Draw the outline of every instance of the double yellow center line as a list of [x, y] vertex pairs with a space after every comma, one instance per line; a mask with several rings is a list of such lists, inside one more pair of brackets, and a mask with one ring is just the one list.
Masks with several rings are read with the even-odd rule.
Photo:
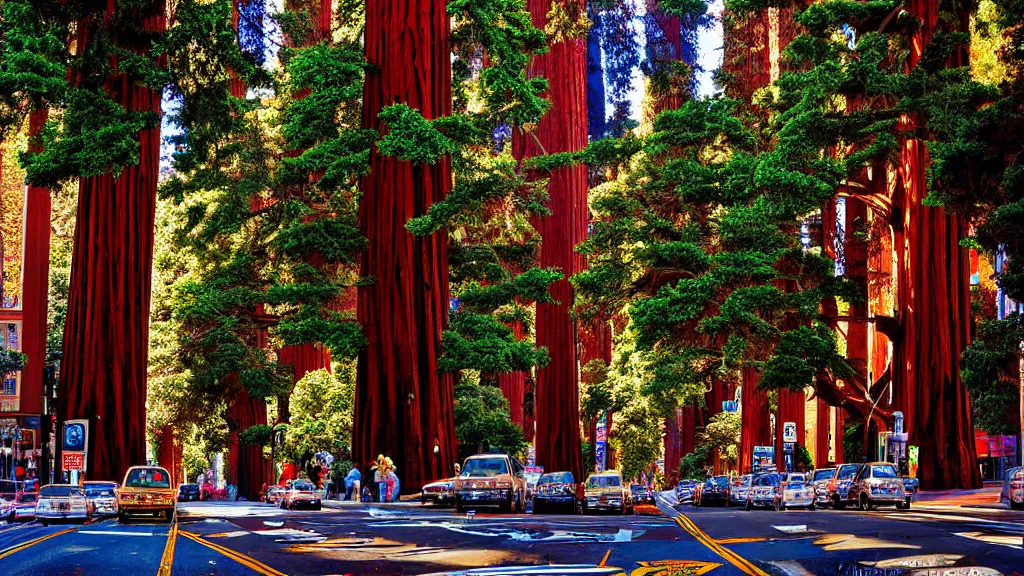
[[749, 561], [743, 558], [734, 552], [726, 548], [717, 542], [701, 529], [691, 520], [680, 512], [673, 519], [686, 531], [698, 541], [743, 572], [749, 576], [768, 576], [768, 574]]
[[181, 530], [180, 534], [195, 542], [212, 549], [229, 558], [265, 576], [286, 576], [285, 574], [270, 567], [248, 556], [227, 548], [208, 541], [193, 533]]
[[0, 560], [42, 542], [77, 530], [77, 528], [68, 528], [58, 532], [52, 533], [0, 551]]

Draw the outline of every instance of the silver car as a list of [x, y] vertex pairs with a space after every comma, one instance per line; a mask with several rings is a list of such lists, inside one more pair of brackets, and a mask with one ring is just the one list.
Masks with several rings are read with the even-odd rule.
[[749, 474], [734, 479], [730, 485], [726, 506], [737, 505], [744, 505], [747, 500], [748, 494], [751, 488], [753, 475]]
[[46, 527], [51, 521], [64, 520], [72, 520], [84, 523], [90, 519], [91, 515], [90, 505], [83, 489], [75, 485], [61, 484], [43, 486], [40, 491], [35, 513], [36, 518]]
[[828, 496], [832, 504], [834, 509], [842, 509], [849, 504], [856, 505], [860, 503], [855, 499], [855, 494], [852, 488], [852, 484], [858, 472], [863, 464], [844, 464], [839, 466], [835, 478], [828, 485]]
[[909, 509], [910, 503], [906, 497], [903, 481], [899, 476], [894, 465], [886, 462], [875, 462], [861, 466], [852, 484], [848, 500], [856, 502], [861, 510], [871, 510], [878, 506], [894, 506], [899, 509]]
[[100, 516], [117, 516], [116, 490], [119, 484], [112, 482], [88, 481], [84, 483], [84, 491], [88, 501], [91, 506], [93, 515]]
[[1015, 467], [1007, 470], [1001, 493], [1001, 501], [1008, 501], [1010, 508], [1015, 510], [1024, 509], [1024, 467]]
[[817, 506], [822, 507], [827, 506], [831, 501], [831, 492], [830, 485], [836, 476], [837, 468], [824, 468], [814, 470], [810, 479], [810, 483], [815, 491], [816, 501]]

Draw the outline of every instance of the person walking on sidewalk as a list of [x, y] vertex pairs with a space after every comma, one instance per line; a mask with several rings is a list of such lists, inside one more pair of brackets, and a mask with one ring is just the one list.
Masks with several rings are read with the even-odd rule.
[[361, 475], [357, 467], [354, 465], [348, 473], [344, 480], [346, 490], [345, 497], [346, 500], [358, 499], [360, 494]]

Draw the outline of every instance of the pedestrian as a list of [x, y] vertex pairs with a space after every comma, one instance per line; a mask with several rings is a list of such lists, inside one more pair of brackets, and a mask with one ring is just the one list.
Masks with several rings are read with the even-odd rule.
[[399, 500], [400, 488], [400, 482], [393, 468], [387, 474], [385, 477], [387, 485], [388, 496], [386, 501], [391, 502]]
[[345, 499], [347, 500], [358, 499], [360, 494], [361, 475], [357, 467], [353, 466], [344, 479], [345, 489], [346, 487]]

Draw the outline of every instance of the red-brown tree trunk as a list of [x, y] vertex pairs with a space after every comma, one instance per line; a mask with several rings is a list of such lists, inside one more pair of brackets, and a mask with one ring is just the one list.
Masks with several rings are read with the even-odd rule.
[[772, 444], [768, 402], [766, 393], [758, 387], [760, 376], [755, 370], [746, 367], [742, 372], [741, 411], [742, 420], [740, 445], [739, 450], [739, 467], [740, 473], [748, 473], [752, 471], [753, 450], [754, 446], [768, 446]]
[[[49, 189], [28, 184], [25, 194], [23, 252], [23, 284], [22, 299], [23, 321], [22, 350], [27, 356], [27, 364], [22, 375], [20, 409], [24, 413], [42, 414], [42, 402], [44, 370], [46, 359], [47, 319], [51, 199]], [[30, 115], [29, 128], [30, 139], [36, 137], [47, 120], [48, 110], [44, 108], [35, 111]], [[31, 142], [30, 152], [41, 152], [38, 142]]]
[[828, 403], [820, 398], [815, 398], [816, 403], [817, 417], [815, 429], [814, 465], [819, 468], [825, 467], [829, 461], [829, 455], [831, 443], [830, 432], [831, 434], [831, 408]]
[[[928, 186], [926, 171], [929, 160], [925, 142], [908, 138], [900, 150], [900, 174], [902, 189], [894, 204], [893, 224], [895, 229], [898, 264], [898, 293], [902, 338], [896, 343], [894, 359], [894, 408], [903, 411], [910, 444], [920, 446], [918, 475], [923, 489], [978, 488], [981, 482], [974, 445], [972, 416], [969, 395], [960, 378], [959, 363], [961, 354], [970, 340], [969, 262], [967, 249], [960, 247], [959, 240], [967, 234], [966, 224], [960, 217], [945, 214], [941, 209], [922, 205]], [[909, 65], [915, 67], [939, 24], [939, 6], [937, 0], [913, 0], [906, 6], [909, 12], [923, 21], [922, 27], [912, 35]], [[954, 65], [967, 60], [961, 53]], [[959, 29], [967, 30], [965, 18]]]
[[794, 447], [793, 462], [794, 470], [796, 470], [798, 455], [797, 451], [805, 444], [805, 419], [806, 397], [802, 391], [794, 391], [781, 388], [778, 392], [778, 409], [776, 415], [775, 444], [776, 462], [778, 471], [786, 471], [784, 444], [784, 433], [785, 423], [792, 422], [796, 424], [797, 434], [796, 446]]
[[[571, 311], [574, 296], [568, 278], [583, 268], [583, 259], [574, 248], [586, 238], [588, 217], [586, 166], [556, 169], [550, 176], [549, 189], [551, 216], [537, 219], [535, 225], [541, 236], [540, 265], [545, 268], [559, 268], [566, 277], [551, 286], [551, 295], [557, 302], [537, 304], [536, 324], [537, 344], [548, 349], [552, 361], [545, 367], [538, 369], [535, 393], [535, 409], [537, 440], [536, 461], [548, 470], [566, 470], [582, 478], [582, 456], [580, 447], [577, 330]], [[522, 158], [540, 154], [582, 150], [587, 146], [586, 61], [585, 38], [571, 38], [550, 44], [548, 53], [534, 58], [530, 75], [548, 79], [550, 86], [547, 95], [553, 107], [541, 120], [535, 134], [537, 141], [528, 134], [514, 140], [517, 157]], [[553, 0], [527, 0], [534, 26], [545, 30]], [[571, 13], [586, 14], [583, 0], [568, 0], [565, 7]]]
[[[159, 127], [140, 131], [140, 164], [126, 168], [117, 179], [109, 174], [81, 179], [64, 340], [58, 420], [88, 419], [90, 423], [87, 462], [89, 479], [119, 480], [129, 466], [145, 463], [145, 413], [148, 335], [156, 194], [159, 172], [160, 134]], [[161, 93], [139, 85], [135, 77], [114, 73], [106, 83], [106, 89], [124, 108], [161, 113]], [[165, 29], [164, 1], [152, 1], [141, 16], [145, 28], [156, 33]], [[118, 37], [114, 40], [123, 48], [144, 54], [149, 45], [131, 45]], [[80, 43], [85, 41], [89, 26], [82, 26], [79, 32]]]
[[[524, 407], [527, 383], [527, 372], [513, 372], [511, 373], [499, 373], [497, 377], [498, 385], [503, 395], [509, 403], [511, 421], [526, 432], [526, 427]], [[512, 327], [516, 340], [521, 340], [525, 336], [522, 323], [517, 321]]]
[[664, 460], [665, 476], [670, 477], [678, 475], [678, 469], [681, 457], [681, 439], [680, 430], [682, 423], [682, 419], [681, 408], [677, 408], [673, 414], [663, 419], [664, 436], [663, 440], [664, 444]]
[[[355, 462], [364, 463], [382, 453], [393, 458], [405, 492], [416, 492], [426, 483], [447, 476], [455, 460], [457, 447], [454, 426], [454, 383], [452, 375], [437, 373], [442, 329], [447, 325], [449, 293], [446, 231], [441, 231], [426, 237], [413, 236], [404, 227], [409, 218], [423, 215], [432, 204], [444, 198], [451, 189], [451, 170], [448, 158], [433, 166], [416, 165], [379, 154], [375, 148], [371, 153], [371, 174], [364, 179], [359, 226], [370, 242], [361, 265], [362, 276], [374, 278], [374, 283], [359, 288], [357, 312], [368, 342], [358, 361], [353, 442]], [[363, 126], [379, 130], [378, 112], [387, 105], [404, 102], [431, 120], [451, 113], [451, 73], [448, 41], [449, 23], [444, 0], [367, 0], [365, 46], [367, 61], [375, 67], [367, 71], [364, 91]]]

